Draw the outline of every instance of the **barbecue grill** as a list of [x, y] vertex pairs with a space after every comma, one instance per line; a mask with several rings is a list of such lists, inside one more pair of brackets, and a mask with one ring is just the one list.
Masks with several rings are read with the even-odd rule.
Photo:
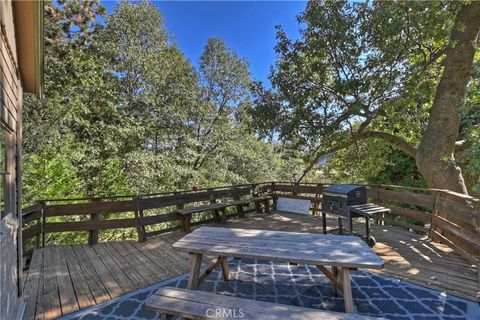
[[366, 204], [367, 202], [366, 188], [362, 186], [355, 185], [349, 184], [336, 184], [328, 187], [323, 190], [322, 211], [329, 213], [338, 215], [346, 218], [348, 216], [349, 206], [353, 205]]
[[347, 220], [348, 226], [347, 230], [349, 234], [353, 234], [353, 217], [365, 217], [366, 221], [366, 234], [365, 239], [368, 244], [372, 246], [376, 243], [375, 238], [370, 235], [370, 218], [374, 218], [378, 214], [390, 212], [390, 209], [373, 204], [368, 204], [366, 188], [362, 186], [350, 184], [336, 184], [329, 186], [323, 190], [322, 207], [322, 213], [323, 233], [326, 234], [326, 214], [332, 214], [338, 216], [338, 228], [333, 230], [338, 230], [339, 234], [343, 234], [343, 219]]

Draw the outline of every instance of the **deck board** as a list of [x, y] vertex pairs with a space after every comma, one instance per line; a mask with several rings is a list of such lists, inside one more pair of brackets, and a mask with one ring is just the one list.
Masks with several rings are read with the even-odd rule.
[[97, 304], [111, 299], [111, 298], [107, 290], [106, 290], [95, 269], [86, 255], [84, 250], [83, 250], [82, 246], [71, 246], [79, 262], [79, 264], [83, 272], [84, 277], [95, 301]]
[[61, 247], [55, 247], [56, 257], [55, 263], [57, 275], [56, 273], [60, 302], [63, 312], [68, 313], [78, 310], [79, 308], [69, 273], [65, 256], [63, 251]]
[[[49, 320], [118, 296], [136, 289], [177, 276], [189, 270], [188, 254], [175, 250], [171, 245], [186, 234], [181, 231], [176, 231], [152, 238], [144, 243], [133, 241], [123, 241], [97, 244], [91, 247], [87, 245], [66, 245], [38, 249], [33, 252], [29, 270], [25, 274], [24, 296], [27, 304], [24, 320], [41, 319]], [[479, 285], [476, 273], [470, 267], [469, 263], [447, 246], [433, 242], [425, 237], [397, 227], [372, 225], [372, 234], [377, 238], [377, 244], [373, 249], [385, 262], [385, 269], [373, 271], [460, 296], [475, 300]], [[316, 217], [283, 213], [276, 213], [271, 215], [253, 214], [245, 218], [235, 218], [217, 226], [228, 227], [303, 232], [322, 232], [321, 218]], [[357, 232], [364, 233], [364, 226], [360, 222], [354, 226]], [[335, 219], [328, 219], [328, 228], [333, 228]], [[204, 257], [205, 264], [210, 257]]]
[[91, 305], [95, 304], [95, 299], [87, 284], [87, 280], [84, 275], [82, 269], [78, 260], [71, 246], [63, 246], [62, 249], [65, 255], [69, 272], [78, 302], [80, 308], [84, 308]]

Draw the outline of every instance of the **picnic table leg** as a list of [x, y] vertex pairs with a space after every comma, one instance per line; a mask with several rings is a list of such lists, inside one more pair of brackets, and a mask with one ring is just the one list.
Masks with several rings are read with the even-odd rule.
[[332, 283], [332, 291], [336, 296], [336, 294], [338, 287], [342, 287], [343, 286], [341, 282], [339, 282], [338, 277], [338, 268], [332, 266], [331, 271], [326, 268], [325, 266], [321, 265], [316, 265], [316, 266]]
[[347, 218], [348, 221], [349, 235], [353, 235], [353, 220], [352, 213], [349, 209], [348, 211]]
[[341, 270], [343, 289], [343, 295], [345, 302], [345, 311], [348, 313], [356, 313], [356, 308], [353, 301], [351, 286], [350, 271], [350, 269], [346, 267], [342, 267]]
[[370, 219], [368, 215], [365, 217], [366, 221], [366, 242], [369, 243], [370, 243]]
[[203, 255], [200, 253], [190, 253], [191, 267], [191, 268], [188, 281], [188, 289], [194, 290], [198, 288], [200, 272], [200, 269]]
[[222, 274], [225, 282], [228, 282], [229, 278], [229, 268], [228, 261], [226, 256], [222, 256], [221, 258], [220, 256], [221, 262], [220, 262], [221, 264]]
[[[332, 273], [337, 280], [339, 280], [338, 273], [339, 275], [338, 267], [334, 266], [332, 266]], [[335, 296], [339, 295], [338, 294], [338, 287], [334, 284], [332, 284], [332, 294]]]

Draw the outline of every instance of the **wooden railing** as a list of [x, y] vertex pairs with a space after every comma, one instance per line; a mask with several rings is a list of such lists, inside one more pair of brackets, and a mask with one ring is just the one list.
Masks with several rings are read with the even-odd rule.
[[[196, 191], [182, 191], [156, 194], [127, 196], [118, 196], [90, 199], [54, 199], [38, 201], [32, 206], [23, 210], [23, 237], [27, 254], [35, 247], [46, 246], [48, 234], [62, 232], [88, 232], [88, 242], [91, 246], [99, 241], [99, 231], [115, 229], [134, 228], [139, 241], [143, 241], [148, 237], [182, 228], [180, 222], [181, 217], [172, 212], [176, 209], [216, 202], [224, 202], [262, 194], [271, 194], [274, 202], [279, 196], [311, 200], [311, 214], [318, 215], [321, 210], [322, 191], [326, 184], [314, 183], [267, 182], [269, 183], [241, 185], [215, 188]], [[367, 185], [367, 194], [371, 202], [379, 203], [393, 210], [389, 216], [379, 218], [383, 223], [400, 226], [416, 232], [424, 233], [433, 239], [448, 245], [472, 263], [478, 264], [480, 252], [480, 200], [471, 197], [445, 190], [417, 188], [385, 185], [373, 186]], [[192, 225], [206, 223], [214, 220], [213, 216], [201, 215]], [[72, 221], [54, 222], [55, 216]], [[237, 216], [239, 211], [231, 211], [227, 217]], [[251, 208], [244, 212], [254, 212], [257, 208]], [[78, 217], [75, 221], [71, 217]]]

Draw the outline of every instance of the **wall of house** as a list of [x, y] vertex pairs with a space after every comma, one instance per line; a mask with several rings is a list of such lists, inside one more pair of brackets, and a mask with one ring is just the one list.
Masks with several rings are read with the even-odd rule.
[[22, 301], [19, 297], [21, 291], [20, 287], [19, 274], [19, 243], [18, 239], [19, 223], [17, 212], [18, 188], [20, 176], [16, 163], [20, 148], [18, 131], [21, 115], [22, 87], [20, 83], [16, 48], [12, 2], [8, 0], [1, 0], [0, 5], [0, 104], [2, 150], [2, 168], [0, 168], [3, 190], [1, 195], [2, 207], [0, 243], [0, 300], [1, 306], [0, 319], [14, 319], [21, 315]]

